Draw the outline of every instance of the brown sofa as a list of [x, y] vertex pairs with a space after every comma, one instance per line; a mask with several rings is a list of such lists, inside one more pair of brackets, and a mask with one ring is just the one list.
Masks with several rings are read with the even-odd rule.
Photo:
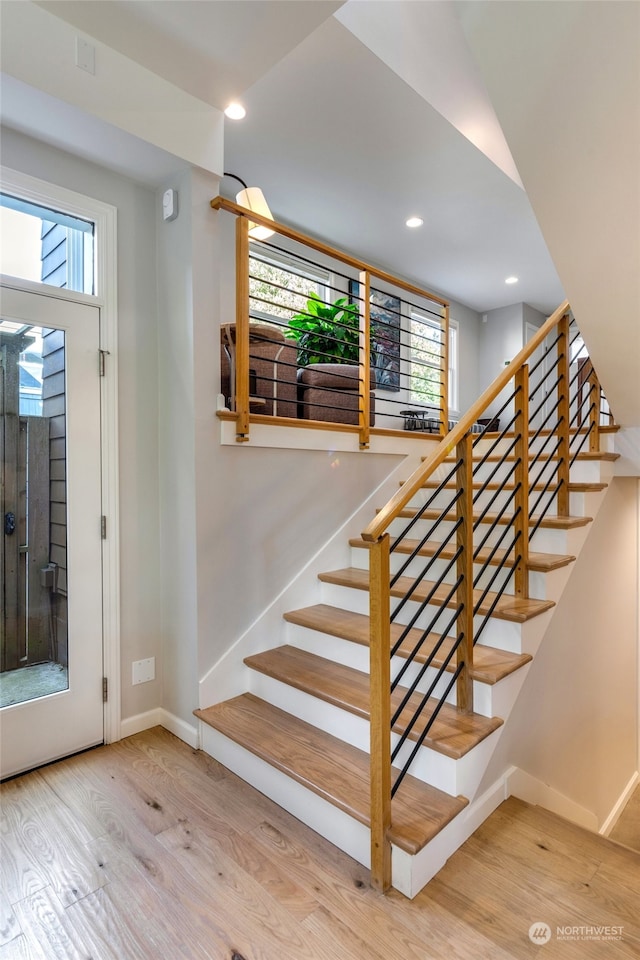
[[[250, 405], [252, 412], [292, 418], [297, 418], [297, 349], [295, 343], [287, 339], [278, 327], [264, 323], [252, 322], [249, 326], [249, 353]], [[235, 362], [236, 324], [223, 324], [221, 328], [221, 391], [229, 408], [234, 410], [235, 398]]]
[[[305, 419], [359, 425], [359, 381], [360, 369], [357, 365], [332, 363], [319, 363], [302, 367], [298, 372], [298, 392], [301, 419]], [[370, 412], [370, 427], [375, 425], [375, 371], [371, 369]]]

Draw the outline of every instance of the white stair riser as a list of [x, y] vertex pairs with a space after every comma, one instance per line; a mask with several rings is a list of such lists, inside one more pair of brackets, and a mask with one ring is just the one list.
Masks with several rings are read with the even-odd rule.
[[[249, 689], [258, 697], [339, 739], [350, 744], [363, 752], [369, 753], [370, 735], [370, 725], [368, 720], [256, 671], [252, 671]], [[412, 775], [454, 796], [464, 792], [459, 783], [469, 783], [469, 774], [466, 768], [476, 766], [473, 757], [478, 747], [459, 761], [422, 746], [411, 769]], [[398, 765], [405, 760], [408, 752], [405, 748], [401, 753]], [[398, 738], [392, 735], [392, 748]]]
[[[456, 579], [456, 562], [450, 559], [444, 560], [420, 556], [409, 561], [409, 555], [392, 552], [390, 556], [390, 567], [392, 575], [402, 570], [402, 575], [412, 578], [423, 577], [425, 569], [429, 565], [426, 575], [429, 580], [436, 581], [443, 579], [444, 582], [453, 583]], [[474, 568], [474, 577], [478, 578], [476, 582], [477, 587], [484, 588], [488, 583], [496, 569], [496, 565], [488, 565], [483, 569], [481, 563], [475, 563]], [[352, 547], [352, 566], [363, 569], [369, 569], [369, 550], [366, 548]], [[503, 545], [509, 543], [508, 532], [503, 541]], [[511, 592], [513, 585], [509, 582], [506, 592]]]
[[[502, 726], [458, 760], [453, 760], [433, 750], [420, 749], [411, 765], [410, 771], [411, 775], [435, 786], [453, 796], [462, 795], [470, 799], [475, 795], [487, 765], [499, 738]], [[403, 745], [393, 765], [400, 769], [409, 758], [416, 743], [408, 741]], [[395, 747], [398, 738], [394, 736], [392, 740], [392, 751]]]

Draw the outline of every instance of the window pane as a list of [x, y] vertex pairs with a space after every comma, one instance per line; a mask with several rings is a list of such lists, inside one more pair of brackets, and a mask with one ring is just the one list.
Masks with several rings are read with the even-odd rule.
[[85, 293], [94, 293], [93, 261], [94, 257], [94, 225], [84, 220], [51, 210], [6, 194], [0, 194], [0, 273]]
[[411, 401], [415, 402], [439, 406], [441, 398], [441, 376], [442, 332], [441, 327], [416, 314], [411, 315]]

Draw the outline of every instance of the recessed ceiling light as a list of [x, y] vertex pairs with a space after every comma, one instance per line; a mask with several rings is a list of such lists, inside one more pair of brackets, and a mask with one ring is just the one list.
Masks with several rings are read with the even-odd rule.
[[511, 276], [507, 278], [506, 277], [505, 282], [507, 284], [513, 284], [518, 282], [518, 278], [514, 276]]
[[410, 228], [416, 228], [422, 226], [424, 222], [422, 218], [416, 216], [412, 216], [406, 220], [406, 226]]
[[239, 102], [232, 102], [226, 108], [224, 112], [227, 117], [234, 120], [239, 120], [244, 118], [246, 114], [245, 108]]

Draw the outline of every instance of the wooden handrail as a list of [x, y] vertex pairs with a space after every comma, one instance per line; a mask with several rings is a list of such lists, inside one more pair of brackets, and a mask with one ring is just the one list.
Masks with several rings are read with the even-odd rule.
[[287, 238], [301, 243], [322, 254], [340, 261], [361, 272], [366, 271], [372, 276], [381, 281], [415, 295], [439, 304], [444, 307], [450, 306], [448, 301], [410, 282], [394, 276], [383, 270], [307, 235], [295, 229], [260, 215], [225, 198], [218, 196], [209, 201], [211, 206], [214, 210], [225, 210], [254, 223], [262, 225]]
[[377, 541], [420, 489], [426, 479], [447, 457], [486, 409], [508, 384], [522, 366], [569, 311], [569, 303], [565, 300], [538, 330], [511, 362], [498, 376], [454, 427], [440, 442], [432, 454], [420, 465], [362, 533], [362, 538], [369, 542]]

